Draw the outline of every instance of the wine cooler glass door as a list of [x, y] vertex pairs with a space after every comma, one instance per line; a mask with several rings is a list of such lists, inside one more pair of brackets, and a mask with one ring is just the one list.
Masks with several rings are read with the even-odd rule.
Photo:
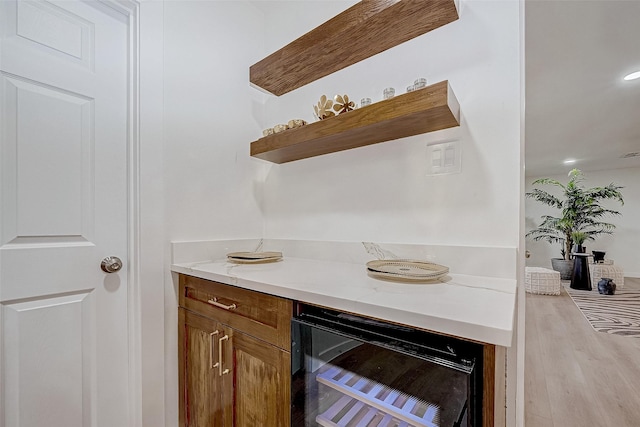
[[367, 341], [339, 332], [313, 326], [294, 320], [293, 326], [292, 367], [292, 426], [397, 427], [436, 427], [471, 426], [468, 408], [471, 395], [471, 375], [443, 364], [436, 363], [394, 349], [379, 342]]

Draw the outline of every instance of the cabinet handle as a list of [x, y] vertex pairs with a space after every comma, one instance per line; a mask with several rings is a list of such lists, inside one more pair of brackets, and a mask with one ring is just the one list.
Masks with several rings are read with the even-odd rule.
[[213, 298], [208, 300], [208, 304], [209, 303], [217, 307], [227, 310], [232, 310], [237, 308], [237, 305], [234, 303], [230, 305], [225, 305], [219, 302], [218, 301], [217, 296]]
[[219, 331], [217, 330], [211, 333], [210, 334], [210, 352], [209, 356], [210, 362], [210, 369], [216, 368], [219, 364], [219, 362], [213, 363], [213, 355], [215, 351], [214, 346], [214, 341], [213, 337], [218, 335]]
[[218, 347], [219, 355], [219, 362], [218, 366], [219, 372], [219, 376], [225, 375], [225, 374], [229, 373], [229, 369], [224, 369], [223, 371], [223, 349], [222, 345], [223, 341], [227, 341], [229, 339], [228, 335], [225, 335], [218, 340], [219, 348]]

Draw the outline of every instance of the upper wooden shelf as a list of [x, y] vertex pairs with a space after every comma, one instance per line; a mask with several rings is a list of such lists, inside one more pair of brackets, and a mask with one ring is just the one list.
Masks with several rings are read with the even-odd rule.
[[459, 126], [460, 117], [458, 102], [447, 81], [443, 81], [408, 93], [320, 121], [261, 138], [251, 143], [251, 156], [277, 163], [283, 163], [401, 138], [453, 127]]
[[278, 96], [289, 92], [330, 74], [458, 19], [458, 15], [454, 0], [364, 0], [353, 6], [250, 67], [250, 82]]

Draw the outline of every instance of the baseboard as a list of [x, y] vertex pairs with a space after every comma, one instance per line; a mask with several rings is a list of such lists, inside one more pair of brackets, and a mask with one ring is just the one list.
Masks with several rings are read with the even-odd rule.
[[625, 271], [624, 274], [625, 278], [640, 278], [640, 272], [629, 272]]

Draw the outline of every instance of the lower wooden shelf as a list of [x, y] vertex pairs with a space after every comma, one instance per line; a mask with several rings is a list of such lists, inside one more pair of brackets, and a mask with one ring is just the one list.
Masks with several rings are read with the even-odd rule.
[[251, 156], [277, 163], [283, 163], [416, 135], [458, 126], [460, 122], [460, 110], [458, 102], [447, 81], [443, 81], [420, 89], [385, 100], [330, 118], [261, 138], [251, 143]]

